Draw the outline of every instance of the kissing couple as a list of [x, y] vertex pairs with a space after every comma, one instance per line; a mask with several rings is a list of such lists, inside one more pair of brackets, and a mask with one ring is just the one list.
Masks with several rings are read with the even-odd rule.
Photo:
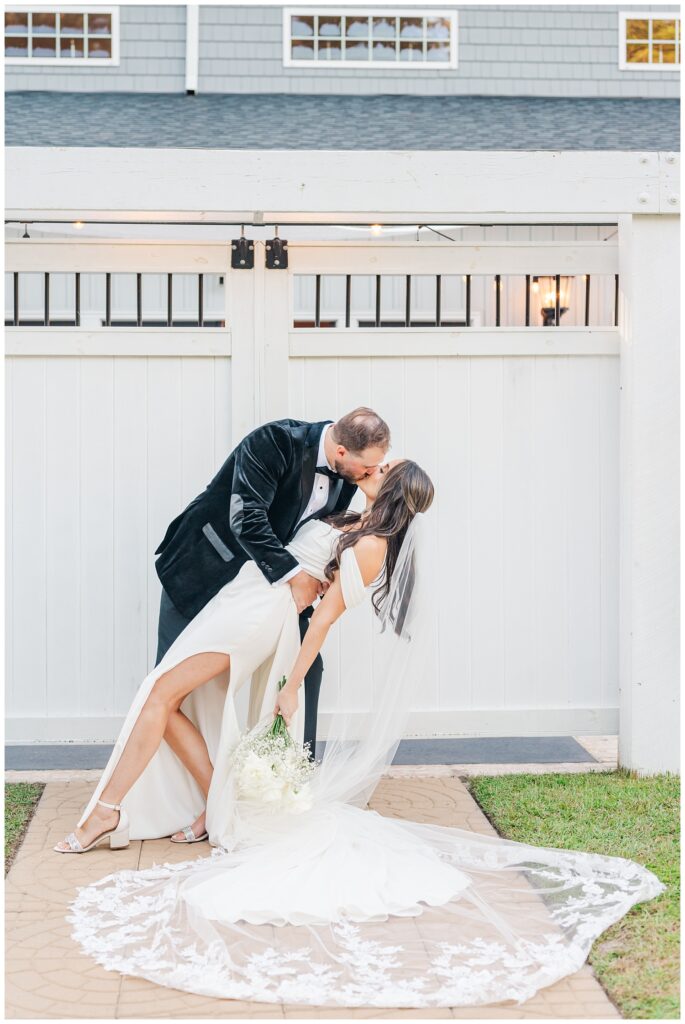
[[[540, 847], [457, 828], [383, 816], [367, 808], [368, 799], [408, 730], [417, 693], [437, 672], [437, 558], [440, 549], [430, 477], [411, 459], [385, 461], [390, 444], [389, 426], [372, 410], [363, 406], [334, 421], [276, 420], [252, 431], [234, 450], [209, 485], [171, 522], [158, 549], [156, 566], [162, 585], [157, 665], [141, 682], [106, 767], [74, 831], [53, 848], [62, 853], [85, 853], [108, 841], [111, 850], [128, 846], [131, 840], [164, 839], [189, 844], [208, 838], [211, 855], [115, 872], [79, 889], [67, 915], [82, 950], [107, 969], [201, 995], [293, 1005], [393, 1007], [473, 1006], [513, 999], [519, 1003], [583, 965], [593, 940], [636, 903], [660, 894], [666, 888], [648, 868], [623, 858]], [[247, 736], [258, 734], [281, 714], [296, 750], [315, 752], [322, 646], [332, 624], [368, 597], [373, 609], [370, 645], [359, 643], [358, 620], [343, 637], [339, 685], [328, 689], [324, 756], [312, 766], [311, 801], [295, 810], [246, 795], [237, 782], [238, 752], [245, 737], [237, 695], [247, 696]], [[354, 686], [362, 650], [370, 682]], [[348, 509], [357, 487], [366, 498], [363, 512]], [[449, 635], [440, 638], [449, 656]]]
[[[177, 842], [193, 842], [208, 836], [212, 846], [225, 841], [227, 802], [223, 799], [232, 753], [240, 737], [234, 699], [245, 682], [251, 680], [249, 725], [272, 708], [282, 714], [293, 735], [315, 751], [318, 702], [323, 666], [319, 651], [331, 626], [347, 608], [363, 600], [367, 589], [384, 570], [383, 591], [388, 592], [401, 543], [413, 516], [431, 506], [434, 488], [427, 474], [411, 460], [383, 461], [390, 446], [390, 429], [375, 411], [362, 406], [334, 422], [274, 421], [252, 431], [229, 456], [208, 486], [171, 522], [157, 550], [156, 569], [162, 584], [157, 665], [141, 685], [97, 787], [74, 832], [54, 848], [59, 852], [84, 852], [109, 838], [110, 847], [127, 846], [128, 840], [170, 837]], [[366, 508], [359, 514], [347, 509], [358, 487], [366, 496]], [[276, 683], [285, 674], [289, 682], [279, 693]], [[299, 694], [304, 683], [304, 710]]]

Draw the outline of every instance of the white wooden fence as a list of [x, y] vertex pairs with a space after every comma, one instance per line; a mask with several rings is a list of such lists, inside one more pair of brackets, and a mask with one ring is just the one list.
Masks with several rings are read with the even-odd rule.
[[[618, 330], [613, 324], [616, 241], [507, 241], [485, 243], [290, 243], [288, 271], [264, 270], [264, 242], [256, 242], [254, 270], [231, 270], [229, 244], [27, 241], [8, 243], [7, 272], [51, 274], [50, 318], [69, 318], [73, 309], [75, 272], [80, 272], [82, 326], [12, 326], [7, 329], [7, 734], [9, 741], [112, 740], [137, 686], [154, 662], [160, 590], [152, 555], [170, 519], [203, 488], [240, 437], [258, 422], [286, 415], [310, 419], [333, 418], [362, 403], [374, 406], [392, 425], [394, 455], [409, 455], [424, 466], [436, 482], [438, 527], [434, 554], [440, 602], [437, 673], [422, 682], [412, 732], [416, 735], [534, 735], [616, 731], [618, 695]], [[325, 728], [326, 697], [344, 678], [354, 703], [362, 703], [369, 680], [369, 608], [349, 613], [326, 643], [322, 715]], [[591, 326], [583, 326], [579, 293], [561, 327], [520, 326], [525, 276], [552, 272], [579, 277], [589, 273], [593, 282]], [[112, 320], [136, 317], [134, 275], [143, 274], [144, 319], [165, 318], [166, 274], [174, 277], [174, 318], [193, 317], [197, 273], [206, 275], [205, 309], [222, 327], [100, 326], [104, 273], [112, 273]], [[351, 326], [294, 326], [315, 316], [315, 275], [321, 276], [320, 322], [344, 323], [344, 275], [355, 275]], [[464, 320], [464, 275], [471, 281], [471, 326], [429, 326], [435, 308], [436, 274], [442, 280], [442, 320]], [[477, 289], [500, 273], [506, 325], [493, 327], [493, 294]], [[19, 315], [42, 319], [43, 295], [23, 290]], [[356, 326], [374, 317], [376, 274], [383, 280], [381, 313], [393, 326]], [[403, 326], [406, 275], [411, 275], [411, 315], [424, 326]]]

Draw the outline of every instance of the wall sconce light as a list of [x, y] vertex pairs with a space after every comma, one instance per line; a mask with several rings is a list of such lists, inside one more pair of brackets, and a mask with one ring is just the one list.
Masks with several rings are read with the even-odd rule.
[[531, 289], [537, 296], [541, 304], [540, 310], [543, 320], [542, 326], [552, 326], [559, 325], [562, 315], [569, 310], [570, 296], [570, 287], [571, 277], [562, 275], [548, 276], [532, 276]]

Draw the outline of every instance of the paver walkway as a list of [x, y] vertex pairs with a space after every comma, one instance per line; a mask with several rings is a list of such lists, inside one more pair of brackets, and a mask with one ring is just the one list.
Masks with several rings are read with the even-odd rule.
[[[132, 841], [125, 850], [111, 851], [103, 846], [83, 855], [59, 855], [51, 847], [73, 827], [92, 793], [93, 781], [48, 782], [21, 847], [6, 880], [6, 1017], [10, 1019], [233, 1018], [322, 1018], [535, 1019], [601, 1019], [621, 1017], [586, 963], [578, 972], [543, 990], [521, 1007], [510, 1001], [490, 1007], [416, 1010], [341, 1009], [285, 1006], [200, 997], [106, 970], [83, 954], [70, 934], [71, 926], [65, 919], [66, 908], [79, 886], [94, 881], [115, 870], [151, 866], [154, 862], [177, 861], [208, 855], [208, 843], [187, 847], [168, 840]], [[495, 834], [493, 829], [458, 776], [443, 777], [382, 778], [370, 805], [383, 814]]]

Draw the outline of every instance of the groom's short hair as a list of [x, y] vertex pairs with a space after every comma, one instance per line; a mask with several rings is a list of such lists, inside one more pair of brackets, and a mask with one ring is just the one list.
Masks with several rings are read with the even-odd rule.
[[336, 443], [343, 446], [352, 452], [357, 453], [371, 447], [380, 447], [387, 450], [391, 445], [390, 430], [387, 423], [374, 411], [367, 407], [358, 407], [337, 420], [333, 425], [332, 432]]

